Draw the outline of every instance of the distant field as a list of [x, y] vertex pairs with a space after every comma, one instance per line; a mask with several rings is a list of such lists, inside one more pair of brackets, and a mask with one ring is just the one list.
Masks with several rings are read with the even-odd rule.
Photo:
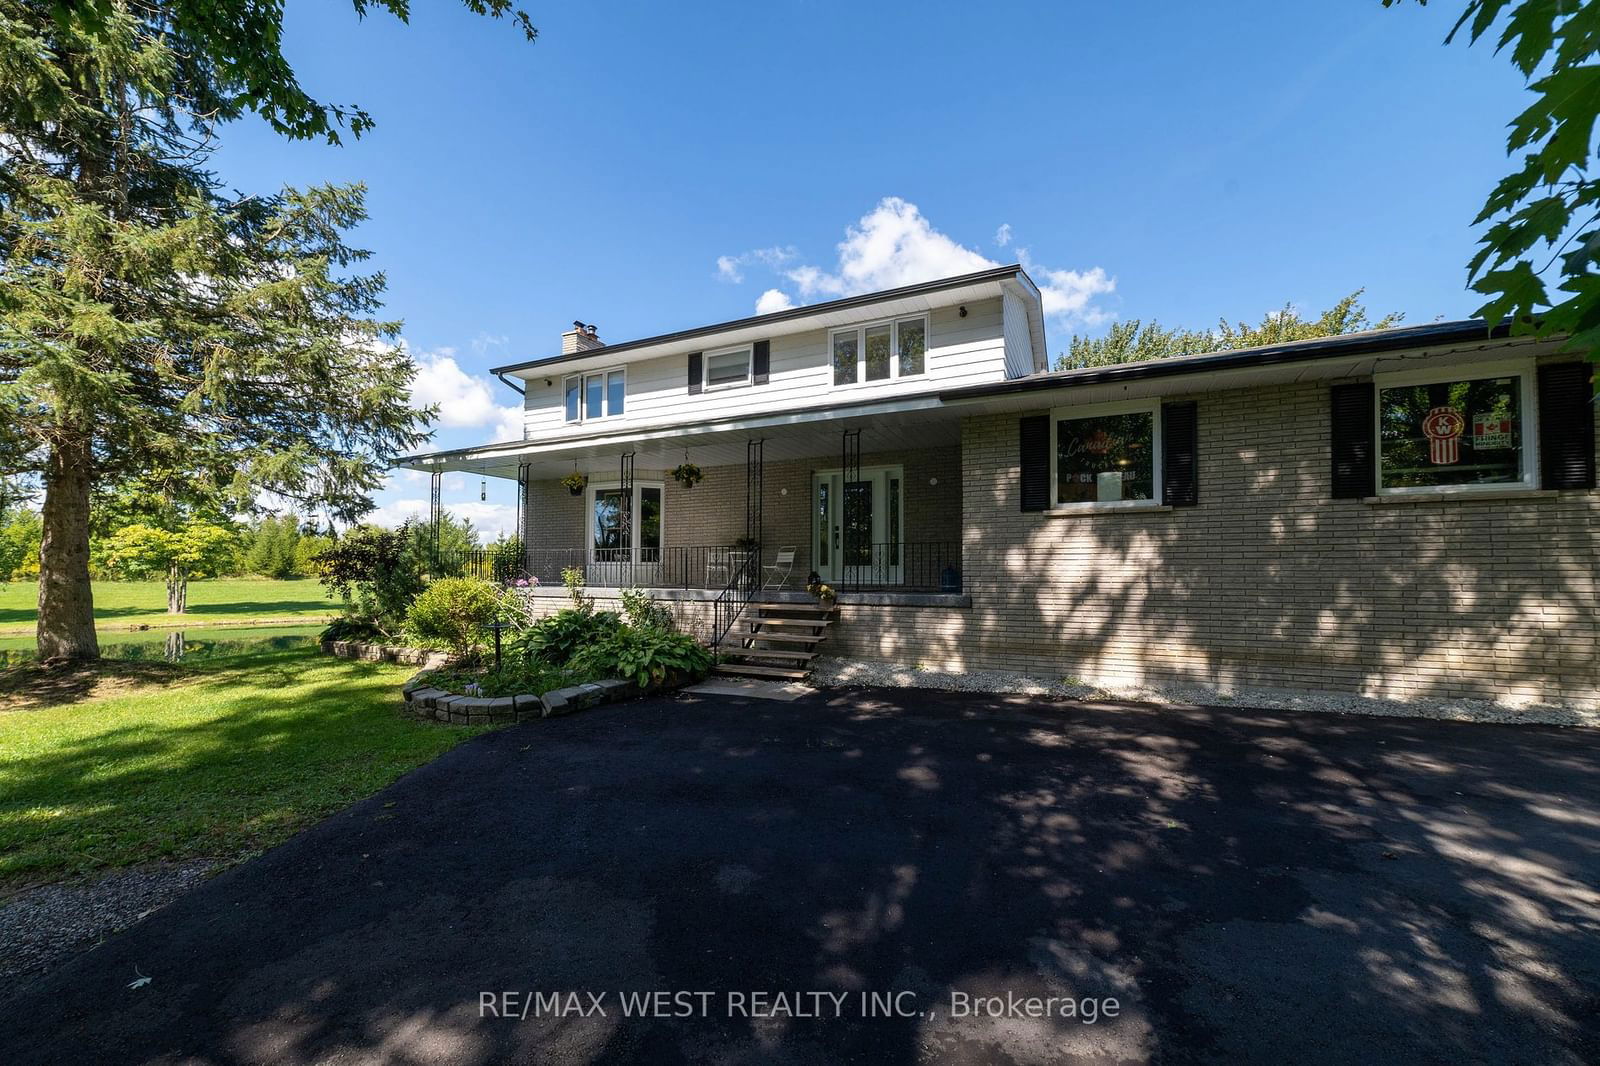
[[[97, 627], [105, 632], [132, 626], [180, 623], [187, 629], [211, 625], [280, 620], [319, 620], [337, 613], [334, 604], [316, 579], [273, 580], [267, 579], [208, 579], [189, 583], [187, 613], [182, 616], [167, 615], [165, 585], [159, 581], [94, 583], [93, 594]], [[19, 635], [31, 633], [36, 622], [37, 582], [0, 583], [0, 635]]]

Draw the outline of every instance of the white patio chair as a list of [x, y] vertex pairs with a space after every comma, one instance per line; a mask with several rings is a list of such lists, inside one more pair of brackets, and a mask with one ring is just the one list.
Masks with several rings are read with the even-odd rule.
[[763, 566], [763, 590], [774, 588], [781, 589], [785, 587], [793, 569], [798, 548], [791, 546], [779, 547], [773, 564]]
[[706, 588], [724, 588], [732, 577], [734, 549], [725, 547], [707, 548], [706, 561]]

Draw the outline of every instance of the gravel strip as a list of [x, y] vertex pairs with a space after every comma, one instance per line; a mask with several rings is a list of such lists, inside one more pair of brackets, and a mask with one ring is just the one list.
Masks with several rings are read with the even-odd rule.
[[1458, 699], [1423, 699], [1408, 701], [1374, 698], [1339, 692], [1178, 684], [1111, 686], [1091, 685], [1072, 678], [1054, 681], [1003, 671], [946, 672], [895, 664], [819, 657], [813, 664], [809, 681], [823, 687], [876, 686], [1037, 695], [1076, 700], [1118, 700], [1169, 705], [1221, 705], [1270, 710], [1286, 710], [1476, 722], [1600, 727], [1600, 709], [1594, 706], [1533, 704], [1516, 706], [1480, 700]]
[[118, 931], [125, 929], [199, 884], [216, 864], [215, 860], [203, 859], [180, 863], [153, 865], [116, 872], [93, 879], [49, 884], [26, 890], [0, 902], [0, 998], [20, 990], [28, 981]]

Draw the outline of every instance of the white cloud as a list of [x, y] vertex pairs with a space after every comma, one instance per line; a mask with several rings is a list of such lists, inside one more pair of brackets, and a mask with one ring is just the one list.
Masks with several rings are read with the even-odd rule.
[[[475, 501], [442, 503], [443, 510], [459, 519], [469, 519], [479, 535], [480, 542], [490, 542], [500, 535], [514, 533], [516, 524], [516, 510], [514, 505]], [[395, 528], [407, 520], [426, 522], [429, 515], [428, 501], [424, 499], [401, 499], [391, 501], [376, 508], [362, 518], [362, 522]]]
[[1040, 288], [1043, 308], [1046, 314], [1066, 321], [1077, 322], [1092, 326], [1101, 324], [1114, 318], [1114, 314], [1094, 305], [1092, 301], [1096, 296], [1108, 294], [1115, 290], [1115, 281], [1099, 266], [1085, 271], [1055, 270], [1034, 262], [1026, 249], [1018, 248], [1019, 261]]
[[414, 408], [436, 404], [440, 407], [436, 425], [457, 428], [486, 428], [493, 434], [485, 443], [519, 440], [523, 437], [523, 409], [517, 405], [496, 404], [494, 389], [488, 379], [467, 373], [456, 361], [454, 348], [443, 348], [413, 356], [419, 371], [412, 384], [411, 399]]
[[717, 258], [717, 276], [721, 280], [737, 284], [744, 280], [743, 270], [747, 265], [760, 264], [775, 270], [798, 256], [797, 250], [792, 247], [773, 246], [773, 247], [752, 250], [735, 256], [723, 255]]
[[[855, 295], [979, 271], [1001, 265], [934, 228], [916, 205], [898, 197], [886, 197], [848, 229], [837, 247], [837, 261], [831, 269], [809, 264], [787, 265], [797, 257], [791, 248], [776, 248], [718, 258], [719, 275], [730, 281], [742, 281], [746, 267], [759, 262], [774, 270], [793, 287], [794, 295], [778, 287], [765, 290], [757, 301], [756, 314], [767, 314], [809, 301]], [[1094, 303], [1095, 298], [1115, 291], [1115, 280], [1099, 266], [1083, 270], [1051, 269], [1023, 258], [1023, 262], [1041, 289], [1045, 313], [1064, 325], [1097, 324], [1114, 316]], [[1003, 224], [995, 234], [995, 242], [1004, 247], [1014, 239], [1010, 224]]]
[[758, 298], [755, 311], [758, 316], [786, 310], [794, 306], [792, 299], [784, 292], [775, 288], [767, 290]]

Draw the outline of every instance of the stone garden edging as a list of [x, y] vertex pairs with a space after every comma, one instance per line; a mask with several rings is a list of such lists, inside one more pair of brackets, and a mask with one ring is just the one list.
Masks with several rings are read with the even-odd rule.
[[432, 687], [424, 676], [420, 675], [407, 682], [402, 691], [409, 710], [420, 716], [451, 724], [482, 725], [520, 722], [565, 714], [606, 703], [627, 699], [642, 694], [639, 686], [630, 680], [612, 679], [575, 685], [538, 695], [524, 694], [494, 697], [463, 696]]
[[371, 644], [353, 641], [325, 640], [320, 643], [322, 653], [342, 658], [420, 666], [426, 669], [440, 669], [450, 664], [450, 656], [442, 651], [393, 645]]

